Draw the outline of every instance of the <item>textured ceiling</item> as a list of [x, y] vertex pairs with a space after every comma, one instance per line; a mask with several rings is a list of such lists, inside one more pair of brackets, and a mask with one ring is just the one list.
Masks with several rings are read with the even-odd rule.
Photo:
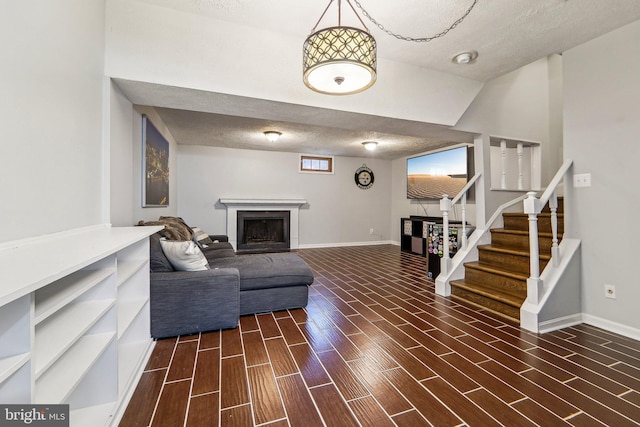
[[[378, 57], [481, 81], [490, 80], [554, 53], [559, 53], [640, 18], [640, 0], [478, 0], [477, 5], [463, 22], [445, 36], [427, 43], [416, 43], [399, 40], [384, 33], [371, 22], [363, 18], [378, 44]], [[170, 89], [115, 80], [134, 103], [162, 107], [184, 104], [184, 110], [159, 108], [159, 113], [179, 144], [195, 144], [359, 156], [363, 155], [361, 141], [374, 138], [381, 143], [376, 158], [396, 158], [435, 148], [448, 142], [471, 142], [471, 135], [449, 131], [441, 126], [401, 121], [394, 124], [391, 120], [349, 113], [347, 123], [336, 124], [331, 120], [344, 121], [344, 115], [323, 109], [301, 108], [298, 114], [291, 114], [291, 106], [287, 104], [229, 96], [225, 101], [233, 107], [227, 112], [208, 112], [197, 107], [197, 100], [167, 103], [162, 96], [179, 96]], [[296, 37], [304, 40], [328, 4], [327, 0], [139, 0], [143, 2], [174, 10], [178, 13], [193, 13], [246, 26], [260, 28]], [[442, 31], [463, 14], [474, 0], [399, 0], [358, 0], [372, 17], [394, 32], [413, 37], [426, 37]], [[450, 57], [465, 50], [476, 50], [480, 54], [475, 63], [465, 66], [453, 64]], [[275, 128], [284, 133], [277, 147], [269, 146], [257, 136], [267, 128]], [[269, 118], [242, 113], [255, 110], [255, 103], [269, 103]], [[343, 25], [348, 25], [353, 14], [343, 1]], [[324, 19], [319, 28], [335, 24], [335, 17]], [[325, 120], [316, 123], [311, 119], [316, 113]], [[336, 13], [333, 5], [329, 12]]]

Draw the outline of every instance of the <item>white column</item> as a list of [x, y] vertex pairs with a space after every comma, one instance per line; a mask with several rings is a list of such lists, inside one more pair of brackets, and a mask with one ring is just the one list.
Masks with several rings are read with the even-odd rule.
[[523, 191], [524, 187], [523, 166], [523, 143], [518, 143], [517, 146], [518, 171], [518, 189]]
[[506, 189], [507, 185], [506, 183], [507, 173], [506, 169], [507, 153], [507, 149], [506, 142], [507, 141], [503, 140], [500, 142], [501, 158], [501, 189]]
[[452, 206], [451, 201], [445, 193], [440, 201], [440, 208], [442, 213], [443, 219], [443, 233], [442, 237], [443, 241], [443, 257], [441, 260], [441, 270], [440, 274], [448, 274], [450, 267], [451, 262], [450, 258], [449, 245], [449, 212]]
[[524, 200], [524, 212], [528, 214], [529, 222], [530, 265], [530, 276], [527, 280], [527, 299], [534, 304], [538, 304], [542, 296], [543, 286], [542, 280], [540, 280], [539, 255], [538, 228], [538, 220], [537, 216], [540, 211], [540, 201], [536, 197], [536, 192], [528, 192], [528, 198]]

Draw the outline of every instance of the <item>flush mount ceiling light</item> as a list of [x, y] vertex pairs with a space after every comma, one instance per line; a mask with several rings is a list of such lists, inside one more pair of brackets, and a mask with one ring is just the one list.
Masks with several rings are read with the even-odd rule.
[[376, 65], [377, 61], [376, 42], [351, 4], [350, 0], [345, 0], [365, 29], [346, 26], [342, 26], [342, 0], [337, 0], [338, 16], [337, 26], [329, 27], [315, 31], [334, 0], [330, 0], [328, 5], [305, 41], [303, 47], [303, 80], [306, 86], [319, 93], [335, 95], [344, 95], [357, 93], [365, 90], [373, 85], [376, 80]]
[[361, 144], [367, 149], [367, 150], [372, 151], [376, 149], [378, 144], [376, 141], [366, 141]]
[[271, 142], [275, 142], [279, 139], [282, 134], [281, 132], [275, 131], [266, 131], [264, 132], [263, 132], [267, 139]]
[[478, 52], [476, 51], [466, 51], [468, 52], [463, 52], [456, 55], [451, 59], [452, 62], [456, 64], [460, 64], [464, 65], [466, 64], [470, 64], [474, 62], [478, 56]]

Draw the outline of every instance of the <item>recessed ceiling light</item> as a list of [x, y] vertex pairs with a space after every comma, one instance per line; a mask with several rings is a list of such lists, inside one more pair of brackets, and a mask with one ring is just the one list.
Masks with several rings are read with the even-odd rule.
[[267, 131], [263, 132], [267, 139], [272, 143], [277, 141], [282, 134], [281, 132], [275, 131]]
[[375, 150], [378, 144], [376, 141], [366, 141], [361, 144], [368, 150], [371, 151]]
[[451, 59], [452, 62], [458, 64], [469, 64], [475, 62], [475, 61], [478, 56], [478, 52], [476, 51], [466, 51], [468, 52], [463, 52], [456, 55]]

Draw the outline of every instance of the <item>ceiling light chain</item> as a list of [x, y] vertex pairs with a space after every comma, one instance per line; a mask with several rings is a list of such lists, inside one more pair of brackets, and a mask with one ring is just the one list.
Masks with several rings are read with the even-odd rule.
[[363, 7], [358, 0], [354, 0], [354, 2], [358, 8], [362, 11], [363, 15], [367, 18], [381, 30], [386, 33], [398, 39], [406, 41], [419, 42], [428, 42], [446, 35], [449, 31], [453, 29], [463, 21], [470, 13], [475, 6], [479, 0], [474, 0], [472, 4], [466, 11], [461, 18], [457, 20], [449, 27], [443, 31], [434, 35], [430, 37], [416, 38], [401, 35], [393, 32], [387, 29], [380, 23], [373, 18]]

